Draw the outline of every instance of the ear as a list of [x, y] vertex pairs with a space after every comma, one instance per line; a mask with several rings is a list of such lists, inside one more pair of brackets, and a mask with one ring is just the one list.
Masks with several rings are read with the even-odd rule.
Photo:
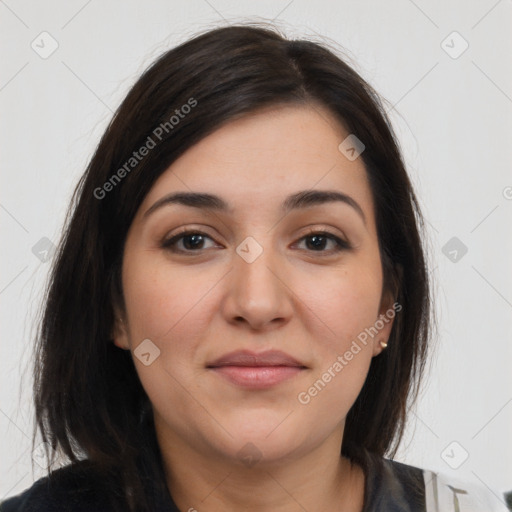
[[402, 309], [402, 307], [399, 303], [395, 301], [395, 294], [391, 291], [388, 290], [383, 293], [379, 309], [379, 315], [375, 322], [375, 327], [379, 332], [373, 337], [373, 356], [379, 355], [384, 350], [388, 348], [382, 347], [381, 342], [388, 343], [391, 331], [393, 326], [396, 313]]
[[115, 313], [112, 331], [111, 332], [111, 338], [114, 344], [121, 349], [130, 350], [129, 339], [125, 313], [122, 313], [115, 308], [114, 313]]

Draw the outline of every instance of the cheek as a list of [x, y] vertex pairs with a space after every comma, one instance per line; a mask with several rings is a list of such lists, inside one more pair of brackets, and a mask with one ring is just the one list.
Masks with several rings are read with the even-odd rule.
[[142, 252], [138, 254], [132, 253], [125, 261], [123, 268], [123, 285], [131, 335], [134, 341], [141, 337], [159, 340], [180, 328], [187, 315], [207, 292], [210, 286], [205, 274], [202, 279], [197, 279], [198, 271], [191, 268], [182, 267], [174, 269], [169, 263]]
[[315, 369], [305, 386], [301, 387], [296, 400], [309, 412], [305, 421], [314, 424], [319, 422], [327, 428], [335, 421], [341, 421], [349, 411], [363, 387], [373, 356], [372, 337], [365, 331], [377, 321], [381, 293], [380, 272], [370, 273], [367, 266], [364, 271], [345, 270], [332, 279], [327, 286], [312, 288], [308, 295], [308, 306], [311, 310], [316, 328], [311, 331], [311, 349], [316, 355]]
[[[223, 277], [225, 271], [199, 269], [193, 266], [174, 266], [167, 260], [141, 250], [139, 253], [132, 252], [126, 260], [123, 269], [125, 300], [129, 320], [130, 340], [132, 351], [145, 339], [150, 339], [158, 348], [160, 352], [157, 362], [162, 371], [166, 371], [181, 381], [191, 378], [190, 372], [199, 372], [200, 368], [195, 368], [195, 352], [211, 327], [212, 317], [218, 310], [215, 297], [215, 286]], [[151, 379], [151, 375], [145, 376], [145, 367], [135, 359], [142, 381], [146, 378]]]
[[[205, 331], [204, 323], [208, 322], [207, 315], [201, 314], [208, 303], [208, 291], [212, 286], [210, 280], [203, 273], [198, 279], [198, 271], [183, 267], [175, 269], [166, 261], [162, 262], [153, 253], [132, 251], [125, 259], [123, 267], [123, 288], [129, 323], [129, 331], [130, 345], [133, 353], [143, 340], [148, 339], [158, 347], [159, 354], [150, 365], [144, 365], [134, 352], [133, 358], [140, 381], [154, 406], [161, 412], [171, 414], [174, 409], [184, 410], [191, 405], [189, 392], [193, 392], [195, 387], [191, 364], [194, 348], [201, 332]], [[186, 381], [188, 392], [183, 393], [183, 385]]]
[[373, 325], [378, 317], [382, 286], [382, 278], [378, 266], [353, 265], [330, 275], [321, 283], [312, 278], [302, 292], [312, 313], [321, 321], [317, 323], [325, 334], [324, 338], [330, 349], [338, 352], [343, 350], [367, 328]]

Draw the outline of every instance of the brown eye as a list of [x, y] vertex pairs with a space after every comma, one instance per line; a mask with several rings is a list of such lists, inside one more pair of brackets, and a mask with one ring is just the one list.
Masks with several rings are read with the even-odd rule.
[[[337, 252], [342, 250], [351, 249], [350, 244], [331, 233], [326, 231], [315, 231], [301, 238], [300, 240], [306, 240], [306, 246], [308, 250], [315, 252]], [[324, 250], [328, 242], [332, 242], [333, 248], [329, 251]]]
[[[205, 239], [213, 240], [209, 236], [202, 232], [189, 230], [191, 231], [185, 231], [178, 234], [163, 242], [162, 247], [171, 251], [172, 252], [198, 252], [204, 249]], [[183, 243], [183, 248], [176, 248], [181, 240]]]
[[[191, 230], [187, 230], [175, 235], [162, 243], [162, 248], [175, 253], [198, 253], [206, 249], [205, 244], [205, 239], [213, 240], [210, 236], [199, 231]], [[334, 234], [327, 231], [313, 231], [300, 239], [300, 241], [306, 240], [306, 250], [310, 252], [325, 253], [331, 253], [340, 251], [350, 249], [351, 245]], [[330, 250], [325, 250], [329, 243], [333, 246]], [[183, 245], [179, 248], [180, 243]]]

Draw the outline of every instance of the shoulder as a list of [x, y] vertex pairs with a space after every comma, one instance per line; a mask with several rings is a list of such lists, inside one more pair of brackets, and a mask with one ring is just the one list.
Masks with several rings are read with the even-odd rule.
[[365, 471], [367, 476], [364, 512], [426, 512], [425, 503], [425, 487], [422, 469], [406, 464], [383, 458], [367, 452], [365, 463]]
[[427, 469], [423, 470], [425, 485], [425, 496], [427, 508], [427, 512], [431, 510], [442, 510], [453, 511], [462, 510], [472, 512], [508, 512], [507, 499], [505, 494], [489, 488], [485, 485], [481, 483], [457, 478], [441, 472], [435, 472]]
[[482, 512], [509, 512], [506, 502], [506, 496], [502, 493], [493, 491], [479, 482], [475, 482], [458, 478], [443, 472], [438, 472], [413, 466], [388, 459], [383, 459], [384, 475], [383, 480], [395, 490], [400, 501], [404, 500], [403, 508], [397, 508], [397, 510], [404, 510], [432, 512], [443, 511], [449, 512], [453, 511]]
[[91, 512], [107, 512], [111, 510], [108, 504], [111, 498], [108, 489], [100, 475], [96, 472], [90, 462], [86, 460], [65, 466], [53, 471], [47, 476], [41, 478], [32, 484], [29, 488], [17, 495], [9, 498], [0, 503], [0, 512], [52, 512], [56, 511]]
[[365, 499], [364, 512], [454, 512], [458, 511], [471, 512], [509, 512], [507, 505], [507, 496], [502, 493], [493, 491], [479, 482], [462, 480], [442, 472], [437, 472], [381, 457], [364, 449], [361, 461], [366, 474]]

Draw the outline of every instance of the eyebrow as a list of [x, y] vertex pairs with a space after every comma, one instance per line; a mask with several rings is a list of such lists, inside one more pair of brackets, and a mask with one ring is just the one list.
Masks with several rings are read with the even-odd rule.
[[[361, 207], [353, 198], [346, 194], [332, 190], [305, 190], [293, 194], [287, 197], [282, 204], [281, 209], [283, 213], [287, 213], [293, 210], [311, 207], [327, 203], [338, 202], [344, 203], [352, 207], [360, 216], [366, 225], [366, 217]], [[207, 193], [187, 192], [176, 192], [165, 196], [157, 201], [144, 213], [143, 217], [146, 218], [158, 209], [170, 204], [178, 204], [199, 209], [210, 209], [216, 211], [234, 214], [234, 209], [223, 199], [219, 196]]]

